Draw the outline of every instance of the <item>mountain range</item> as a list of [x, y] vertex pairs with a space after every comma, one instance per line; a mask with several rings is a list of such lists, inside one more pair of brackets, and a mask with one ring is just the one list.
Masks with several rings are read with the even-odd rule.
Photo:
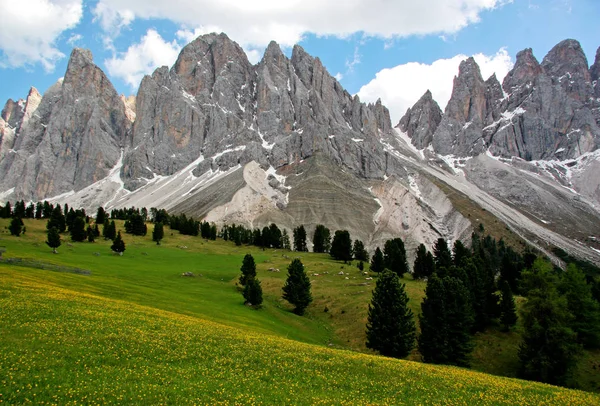
[[42, 95], [33, 87], [25, 100], [8, 100], [0, 116], [0, 200], [51, 201], [87, 208], [156, 207], [221, 224], [230, 222], [258, 228], [273, 222], [290, 230], [302, 223], [310, 236], [318, 223], [335, 230], [345, 229], [372, 249], [392, 237], [403, 237], [410, 253], [421, 241], [430, 247], [439, 238], [467, 240], [478, 222], [452, 203], [451, 194], [465, 195], [535, 247], [551, 255], [550, 248], [556, 247], [600, 265], [600, 48], [591, 68], [577, 40], [566, 40], [556, 45], [540, 63], [529, 48], [518, 53], [514, 67], [501, 82], [494, 75], [485, 81], [472, 57], [461, 63], [449, 102], [443, 112], [428, 90], [394, 127], [388, 110], [380, 101], [367, 105], [347, 92], [319, 61], [296, 45], [288, 59], [274, 41], [269, 44], [261, 61], [253, 66], [240, 46], [223, 34], [202, 35], [183, 48], [173, 67], [162, 67], [142, 79], [136, 97], [119, 96], [88, 50], [74, 48], [64, 77]]

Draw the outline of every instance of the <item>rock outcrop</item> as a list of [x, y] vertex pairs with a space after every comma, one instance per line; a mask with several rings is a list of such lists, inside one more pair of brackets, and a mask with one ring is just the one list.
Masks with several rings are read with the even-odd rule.
[[413, 107], [408, 109], [406, 113], [400, 121], [397, 126], [399, 130], [407, 134], [410, 139], [412, 144], [418, 149], [423, 149], [430, 145], [435, 131], [442, 120], [442, 112], [439, 106], [432, 96], [431, 92], [428, 89]]

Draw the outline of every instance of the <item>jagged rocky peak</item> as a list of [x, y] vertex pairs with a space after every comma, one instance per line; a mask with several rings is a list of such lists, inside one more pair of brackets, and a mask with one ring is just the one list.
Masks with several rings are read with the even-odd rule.
[[431, 93], [428, 89], [415, 104], [412, 108], [409, 108], [396, 127], [401, 131], [407, 134], [414, 146], [419, 149], [424, 149], [431, 143], [434, 133], [442, 119], [442, 112], [438, 104], [433, 98]]
[[463, 123], [471, 122], [476, 123], [483, 123], [485, 116], [485, 98], [486, 86], [481, 74], [480, 69], [474, 58], [470, 57], [459, 64], [459, 74], [455, 77], [452, 95], [450, 100], [446, 108], [445, 114]]
[[517, 53], [515, 65], [503, 80], [502, 87], [506, 93], [510, 94], [514, 92], [516, 88], [524, 84], [532, 84], [535, 78], [543, 72], [542, 68], [533, 54], [531, 47]]
[[598, 81], [599, 78], [600, 80], [600, 47], [599, 47], [596, 52], [594, 64], [590, 67], [590, 77], [592, 81]]
[[504, 100], [504, 93], [501, 85], [497, 78], [495, 73], [485, 81], [486, 91], [486, 109], [485, 125], [488, 125], [496, 121], [500, 118]]
[[585, 103], [591, 95], [592, 91], [590, 74], [587, 59], [583, 50], [579, 42], [572, 39], [568, 39], [562, 41], [551, 49], [542, 62], [541, 66], [546, 74], [552, 78], [553, 84], [560, 84], [569, 96], [581, 102]]

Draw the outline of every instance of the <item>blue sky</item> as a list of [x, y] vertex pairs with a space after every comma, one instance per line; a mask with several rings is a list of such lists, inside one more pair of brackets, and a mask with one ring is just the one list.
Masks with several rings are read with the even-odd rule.
[[0, 0], [0, 106], [9, 98], [25, 98], [31, 85], [43, 92], [64, 74], [72, 46], [91, 48], [96, 63], [106, 72], [120, 94], [135, 94], [141, 77], [161, 65], [172, 65], [181, 47], [198, 34], [214, 31], [224, 31], [244, 48], [252, 62], [258, 61], [270, 39], [275, 39], [289, 56], [293, 43], [300, 43], [311, 55], [319, 57], [332, 75], [336, 75], [350, 94], [358, 93], [363, 101], [375, 101], [379, 96], [390, 109], [394, 122], [429, 87], [443, 109], [451, 91], [452, 78], [457, 72], [458, 63], [467, 56], [475, 55], [485, 77], [496, 71], [500, 80], [511, 67], [518, 51], [530, 46], [540, 62], [552, 47], [564, 38], [574, 38], [580, 41], [591, 65], [600, 42], [600, 1], [596, 0], [333, 0], [256, 0], [252, 1], [228, 0], [213, 1], [161, 0]]

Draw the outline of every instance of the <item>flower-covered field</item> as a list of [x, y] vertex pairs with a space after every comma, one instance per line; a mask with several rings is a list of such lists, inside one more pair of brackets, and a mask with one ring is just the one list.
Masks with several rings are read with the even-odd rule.
[[288, 340], [272, 335], [234, 328], [203, 319], [77, 291], [43, 282], [36, 274], [2, 264], [0, 268], [0, 403], [9, 404], [191, 404], [463, 404], [535, 404], [600, 405], [600, 396], [594, 394], [512, 379], [496, 377], [462, 369], [395, 360]]

